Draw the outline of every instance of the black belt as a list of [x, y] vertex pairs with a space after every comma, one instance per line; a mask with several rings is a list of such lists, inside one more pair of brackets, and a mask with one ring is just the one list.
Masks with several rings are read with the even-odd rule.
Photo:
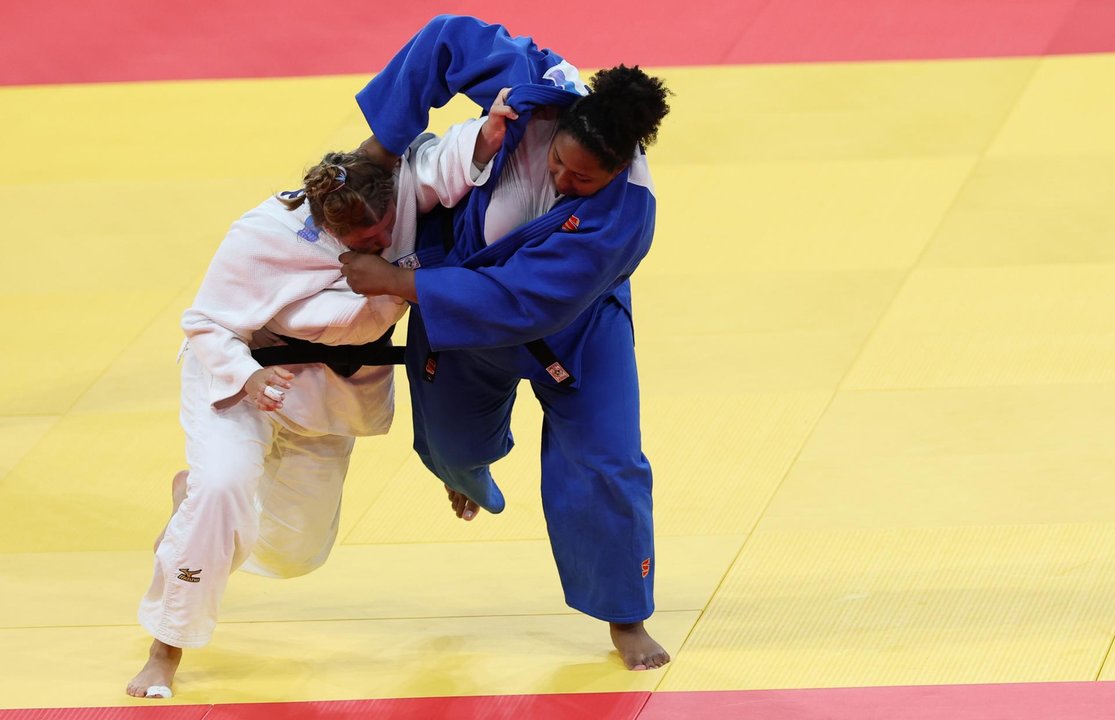
[[[538, 339], [525, 344], [526, 348], [558, 385], [568, 386], [576, 380], [560, 362], [550, 347], [545, 341]], [[429, 351], [422, 370], [424, 379], [428, 382], [434, 382], [440, 353], [436, 351]]]
[[310, 363], [323, 363], [342, 377], [350, 377], [362, 367], [403, 364], [405, 347], [391, 345], [390, 340], [394, 327], [393, 325], [382, 337], [373, 342], [361, 345], [328, 345], [282, 336], [278, 336], [287, 344], [251, 350], [252, 357], [263, 366]]
[[549, 345], [542, 340], [538, 339], [525, 344], [526, 348], [543, 367], [552, 378], [560, 385], [569, 385], [576, 380], [560, 362]]
[[[455, 237], [454, 226], [455, 209], [438, 206], [424, 216], [419, 226], [418, 255], [422, 264], [435, 266], [443, 264], [446, 258], [453, 250]], [[558, 385], [567, 386], [576, 381], [571, 374], [561, 363], [547, 343], [542, 338], [526, 343], [525, 347], [553, 379]], [[432, 383], [435, 379], [439, 357], [439, 351], [429, 351], [422, 369], [422, 373], [425, 380]]]

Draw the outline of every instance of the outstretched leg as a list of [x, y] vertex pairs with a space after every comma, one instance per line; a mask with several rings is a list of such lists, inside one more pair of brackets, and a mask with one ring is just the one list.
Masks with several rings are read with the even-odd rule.
[[211, 378], [191, 352], [183, 359], [181, 420], [186, 434], [186, 455], [190, 470], [176, 474], [172, 487], [174, 511], [156, 547], [151, 584], [140, 602], [139, 621], [154, 639], [145, 665], [126, 687], [130, 695], [168, 697], [184, 648], [201, 647], [210, 639], [229, 574], [247, 558], [258, 534], [259, 514], [254, 502], [263, 464], [273, 440], [274, 426], [269, 417], [242, 402], [216, 412], [206, 398]]
[[643, 623], [654, 611], [653, 588], [655, 568], [650, 465], [642, 451], [639, 412], [639, 392], [630, 319], [619, 303], [605, 302], [583, 346], [579, 388], [566, 388], [543, 382], [531, 383], [544, 411], [542, 451], [542, 498], [551, 544], [568, 605], [609, 624], [611, 641], [630, 670], [659, 668], [669, 662], [669, 655], [647, 632]]
[[[126, 690], [127, 694], [137, 697], [147, 697], [149, 689], [152, 693], [151, 697], [168, 697], [169, 693], [162, 692], [165, 688], [168, 692], [182, 656], [182, 649], [170, 645], [154, 639], [149, 652], [149, 657], [143, 668], [128, 684]], [[171, 518], [177, 512], [186, 495], [188, 472], [184, 470], [176, 473], [172, 480], [172, 507]], [[156, 551], [165, 536], [166, 525], [153, 544]]]

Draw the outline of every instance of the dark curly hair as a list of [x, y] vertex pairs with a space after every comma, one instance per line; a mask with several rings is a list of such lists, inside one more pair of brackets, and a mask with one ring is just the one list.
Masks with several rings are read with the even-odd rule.
[[660, 123], [670, 109], [666, 99], [671, 93], [661, 79], [649, 76], [637, 66], [628, 67], [621, 65], [597, 72], [588, 83], [592, 92], [565, 109], [559, 117], [558, 130], [568, 132], [600, 161], [604, 171], [613, 172], [629, 162], [639, 146], [645, 147], [655, 142]]
[[394, 195], [393, 172], [375, 163], [362, 153], [329, 152], [325, 155], [320, 163], [309, 169], [304, 176], [303, 193], [291, 198], [281, 196], [277, 198], [291, 211], [308, 201], [313, 222], [338, 238], [346, 235], [354, 229], [372, 226], [383, 217]]

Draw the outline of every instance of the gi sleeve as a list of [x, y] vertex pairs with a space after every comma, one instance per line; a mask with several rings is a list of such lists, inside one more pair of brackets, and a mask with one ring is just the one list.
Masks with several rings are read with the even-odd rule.
[[453, 126], [440, 138], [433, 136], [413, 150], [408, 160], [413, 172], [418, 214], [425, 214], [438, 205], [453, 207], [473, 188], [485, 184], [490, 176], [492, 161], [479, 171], [475, 170], [472, 161], [478, 136], [486, 120], [474, 119]]
[[385, 295], [367, 297], [355, 294], [342, 280], [343, 287], [328, 288], [282, 308], [265, 327], [277, 334], [328, 345], [358, 345], [372, 342], [380, 337], [404, 315], [407, 305], [403, 299]]
[[410, 142], [428, 126], [430, 108], [442, 107], [456, 94], [463, 93], [486, 111], [502, 88], [539, 82], [557, 65], [572, 68], [552, 51], [539, 49], [529, 37], [512, 37], [504, 27], [465, 16], [441, 15], [434, 18], [414, 36], [378, 74], [355, 97], [374, 135], [388, 151], [401, 156]]

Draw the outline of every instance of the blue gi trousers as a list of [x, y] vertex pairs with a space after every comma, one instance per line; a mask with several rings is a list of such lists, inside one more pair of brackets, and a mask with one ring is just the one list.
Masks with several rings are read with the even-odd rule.
[[[620, 623], [641, 621], [653, 614], [654, 555], [650, 464], [642, 452], [639, 418], [639, 394], [631, 318], [615, 299], [603, 299], [589, 331], [585, 333], [579, 388], [532, 380], [532, 389], [542, 407], [541, 497], [552, 549], [568, 606], [602, 620]], [[414, 416], [415, 449], [425, 464], [442, 481], [493, 513], [502, 511], [505, 501], [488, 468], [512, 449], [510, 417], [520, 379], [536, 369], [524, 364], [522, 348], [441, 351], [431, 383], [426, 379], [429, 348], [419, 306], [411, 307], [407, 344], [407, 366]]]

